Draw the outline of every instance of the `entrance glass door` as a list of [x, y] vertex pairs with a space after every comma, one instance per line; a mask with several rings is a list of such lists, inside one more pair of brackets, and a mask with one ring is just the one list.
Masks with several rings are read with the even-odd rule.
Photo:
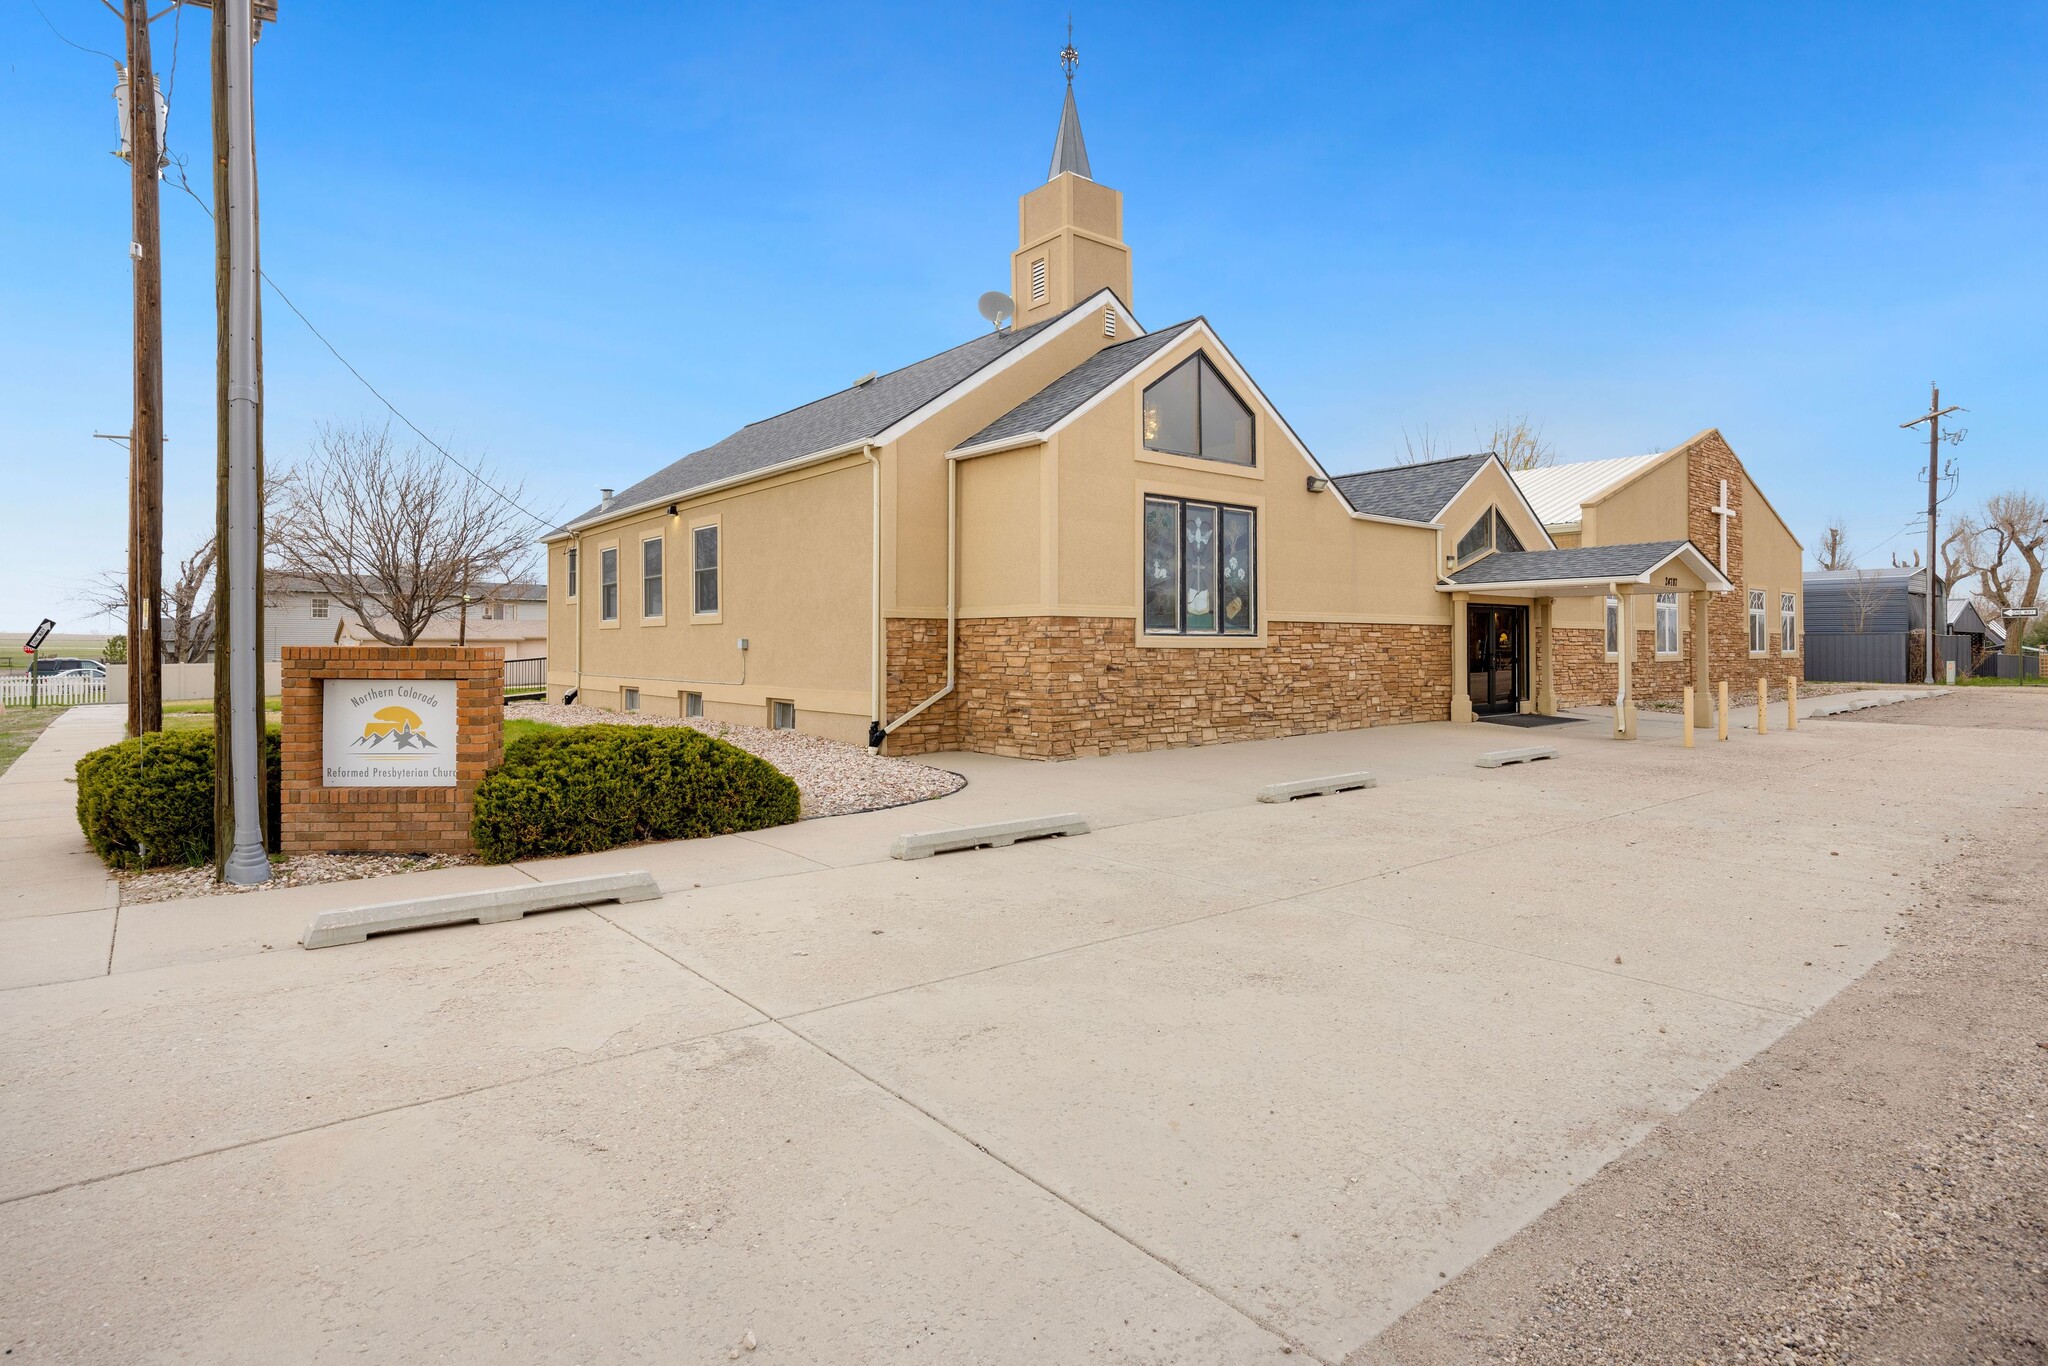
[[1518, 711], [1523, 688], [1527, 633], [1527, 608], [1470, 604], [1468, 608], [1468, 690], [1474, 713], [1494, 714]]

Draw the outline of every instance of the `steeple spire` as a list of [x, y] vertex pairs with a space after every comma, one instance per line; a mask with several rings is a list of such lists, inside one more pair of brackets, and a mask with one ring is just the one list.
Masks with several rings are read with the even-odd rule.
[[1078, 63], [1078, 53], [1072, 43], [1071, 15], [1068, 21], [1067, 43], [1058, 56], [1066, 77], [1067, 87], [1048, 178], [1052, 180], [1064, 173], [1073, 173], [1085, 179], [1093, 179], [1072, 88], [1073, 76]]

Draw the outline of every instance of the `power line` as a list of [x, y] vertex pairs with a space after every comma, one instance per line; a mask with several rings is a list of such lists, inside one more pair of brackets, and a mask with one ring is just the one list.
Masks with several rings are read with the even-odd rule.
[[[259, 275], [277, 296], [337, 360], [387, 409], [442, 457], [503, 503], [526, 517], [537, 527], [547, 528], [553, 519], [538, 516], [448, 450], [422, 429], [394, 404], [352, 364], [266, 272], [259, 270]], [[191, 188], [182, 160], [173, 160], [179, 172], [178, 185], [209, 218], [213, 217], [213, 209]]]
[[114, 64], [118, 69], [122, 64], [119, 59], [108, 53], [73, 41], [56, 28], [35, 0], [30, 0], [32, 6], [52, 33], [61, 41], [78, 50], [105, 58]]

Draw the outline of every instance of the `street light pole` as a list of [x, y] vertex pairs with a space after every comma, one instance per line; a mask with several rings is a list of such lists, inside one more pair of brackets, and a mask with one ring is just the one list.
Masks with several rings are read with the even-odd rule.
[[228, 725], [234, 841], [222, 871], [227, 882], [245, 886], [267, 881], [270, 875], [262, 817], [264, 692], [258, 648], [261, 511], [256, 313], [259, 282], [256, 264], [252, 76], [253, 11], [251, 0], [215, 0], [223, 15], [227, 201], [215, 208], [226, 220], [229, 258], [226, 323], [228, 486], [224, 546], [233, 571], [228, 584], [229, 664], [230, 693], [225, 721]]

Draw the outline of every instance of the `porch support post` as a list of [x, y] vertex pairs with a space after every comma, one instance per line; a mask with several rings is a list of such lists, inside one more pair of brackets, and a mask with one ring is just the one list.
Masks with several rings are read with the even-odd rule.
[[1538, 598], [1536, 603], [1537, 669], [1535, 688], [1535, 708], [1537, 715], [1556, 716], [1557, 710], [1554, 683], [1555, 665], [1555, 651], [1553, 625], [1555, 598]]
[[1694, 724], [1703, 728], [1711, 723], [1712, 713], [1710, 670], [1709, 608], [1712, 596], [1709, 592], [1703, 590], [1692, 593], [1693, 613], [1692, 636], [1694, 659]]
[[1452, 613], [1450, 654], [1451, 686], [1450, 720], [1455, 723], [1470, 723], [1475, 719], [1469, 692], [1468, 655], [1468, 593], [1454, 592], [1451, 596]]
[[1609, 589], [1619, 600], [1618, 688], [1615, 706], [1615, 733], [1617, 738], [1631, 740], [1636, 739], [1636, 711], [1632, 675], [1632, 662], [1637, 646], [1635, 594], [1623, 591], [1618, 583]]

